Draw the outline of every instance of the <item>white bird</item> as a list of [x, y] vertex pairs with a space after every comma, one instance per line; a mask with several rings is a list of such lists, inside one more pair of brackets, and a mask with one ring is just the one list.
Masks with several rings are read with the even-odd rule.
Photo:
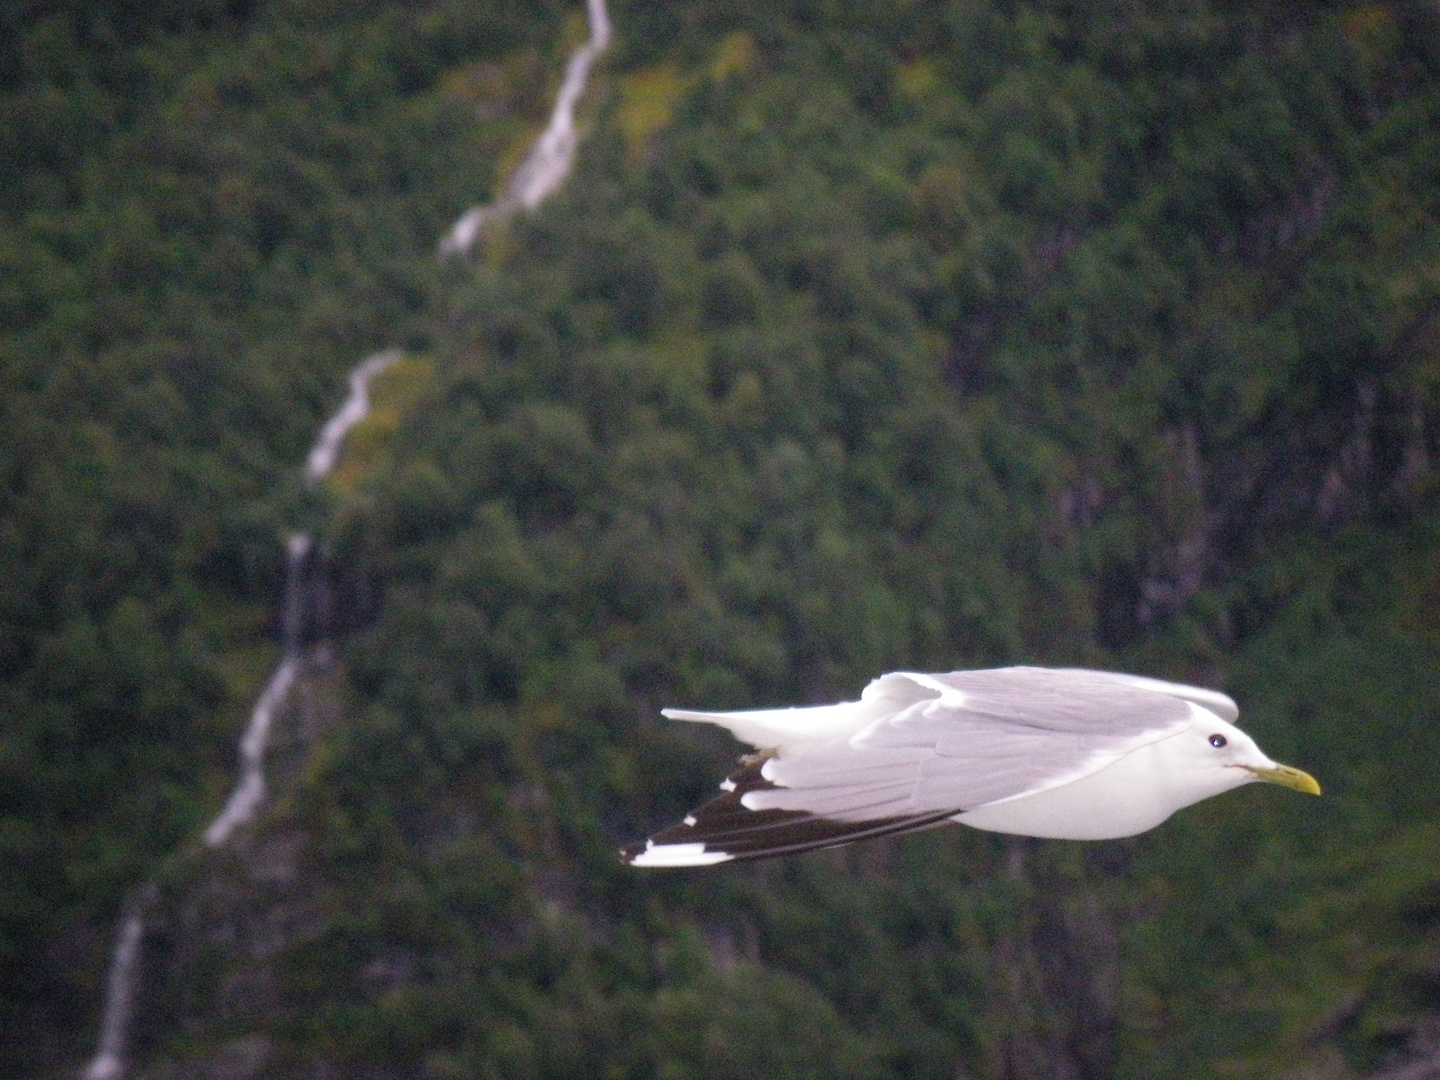
[[757, 749], [720, 787], [723, 793], [674, 826], [624, 850], [624, 861], [641, 867], [683, 867], [798, 852], [955, 822], [990, 831], [1049, 838], [1095, 840], [1135, 835], [1161, 823], [1179, 809], [1244, 784], [1263, 781], [1318, 795], [1321, 787], [1308, 773], [1271, 761], [1235, 723], [1239, 708], [1221, 692], [1127, 674], [1087, 670], [1014, 667], [939, 674], [889, 673], [868, 684], [858, 701], [811, 707], [713, 713], [662, 709], [672, 719], [718, 724]]

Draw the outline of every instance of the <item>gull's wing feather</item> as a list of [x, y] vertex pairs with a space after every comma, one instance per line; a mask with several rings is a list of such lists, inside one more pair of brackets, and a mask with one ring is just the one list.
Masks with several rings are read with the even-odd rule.
[[681, 824], [659, 832], [646, 841], [629, 846], [621, 852], [625, 862], [641, 866], [689, 866], [794, 853], [846, 844], [859, 840], [917, 830], [944, 823], [950, 817], [950, 811], [894, 816], [869, 816], [859, 820], [841, 820], [812, 812], [779, 809], [756, 811], [745, 806], [742, 800], [751, 793], [771, 789], [772, 783], [761, 775], [762, 763], [752, 762], [725, 780], [726, 792], [698, 809]]

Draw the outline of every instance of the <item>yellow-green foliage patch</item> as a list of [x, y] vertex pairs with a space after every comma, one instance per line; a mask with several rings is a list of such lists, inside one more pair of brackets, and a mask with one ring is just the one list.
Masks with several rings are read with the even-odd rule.
[[758, 57], [758, 49], [752, 36], [743, 32], [736, 32], [728, 35], [723, 39], [718, 47], [710, 68], [710, 76], [714, 81], [719, 82], [732, 75], [746, 71], [754, 65]]
[[753, 67], [758, 57], [758, 49], [752, 36], [741, 31], [725, 36], [717, 47], [707, 70], [685, 71], [671, 61], [640, 69], [626, 76], [621, 82], [621, 99], [617, 120], [628, 150], [633, 155], [642, 154], [652, 136], [672, 125], [676, 106], [686, 94], [706, 78], [718, 82]]
[[637, 71], [625, 77], [621, 85], [621, 101], [618, 122], [628, 150], [633, 155], [640, 154], [651, 137], [671, 124], [676, 105], [696, 80], [693, 76], [683, 75], [674, 63], [664, 63]]
[[403, 422], [412, 406], [422, 397], [434, 378], [436, 365], [427, 357], [406, 356], [374, 378], [370, 386], [371, 409], [367, 417], [349, 433], [338, 461], [328, 481], [338, 491], [349, 494], [374, 473], [381, 461], [390, 438]]

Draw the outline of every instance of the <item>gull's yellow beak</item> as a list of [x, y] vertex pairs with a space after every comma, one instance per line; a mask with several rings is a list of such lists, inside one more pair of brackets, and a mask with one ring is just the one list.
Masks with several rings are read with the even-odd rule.
[[1321, 787], [1311, 775], [1301, 770], [1283, 765], [1278, 765], [1272, 768], [1243, 767], [1254, 775], [1257, 780], [1275, 784], [1313, 795], [1321, 795]]

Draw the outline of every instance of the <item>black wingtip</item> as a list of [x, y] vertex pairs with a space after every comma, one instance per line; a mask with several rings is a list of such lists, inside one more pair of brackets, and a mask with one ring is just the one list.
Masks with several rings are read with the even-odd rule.
[[618, 850], [622, 864], [627, 865], [632, 865], [635, 858], [646, 850], [647, 844], [644, 840], [639, 842], [629, 844]]
[[723, 793], [687, 816], [682, 823], [660, 831], [646, 841], [625, 846], [620, 852], [623, 864], [644, 867], [688, 867], [709, 865], [726, 861], [764, 858], [838, 846], [885, 835], [919, 830], [945, 823], [956, 810], [848, 821], [818, 816], [807, 811], [772, 808], [751, 810], [743, 801], [744, 794], [758, 790], [774, 790], [776, 786], [761, 773], [765, 758], [742, 759], [744, 765], [721, 785]]

